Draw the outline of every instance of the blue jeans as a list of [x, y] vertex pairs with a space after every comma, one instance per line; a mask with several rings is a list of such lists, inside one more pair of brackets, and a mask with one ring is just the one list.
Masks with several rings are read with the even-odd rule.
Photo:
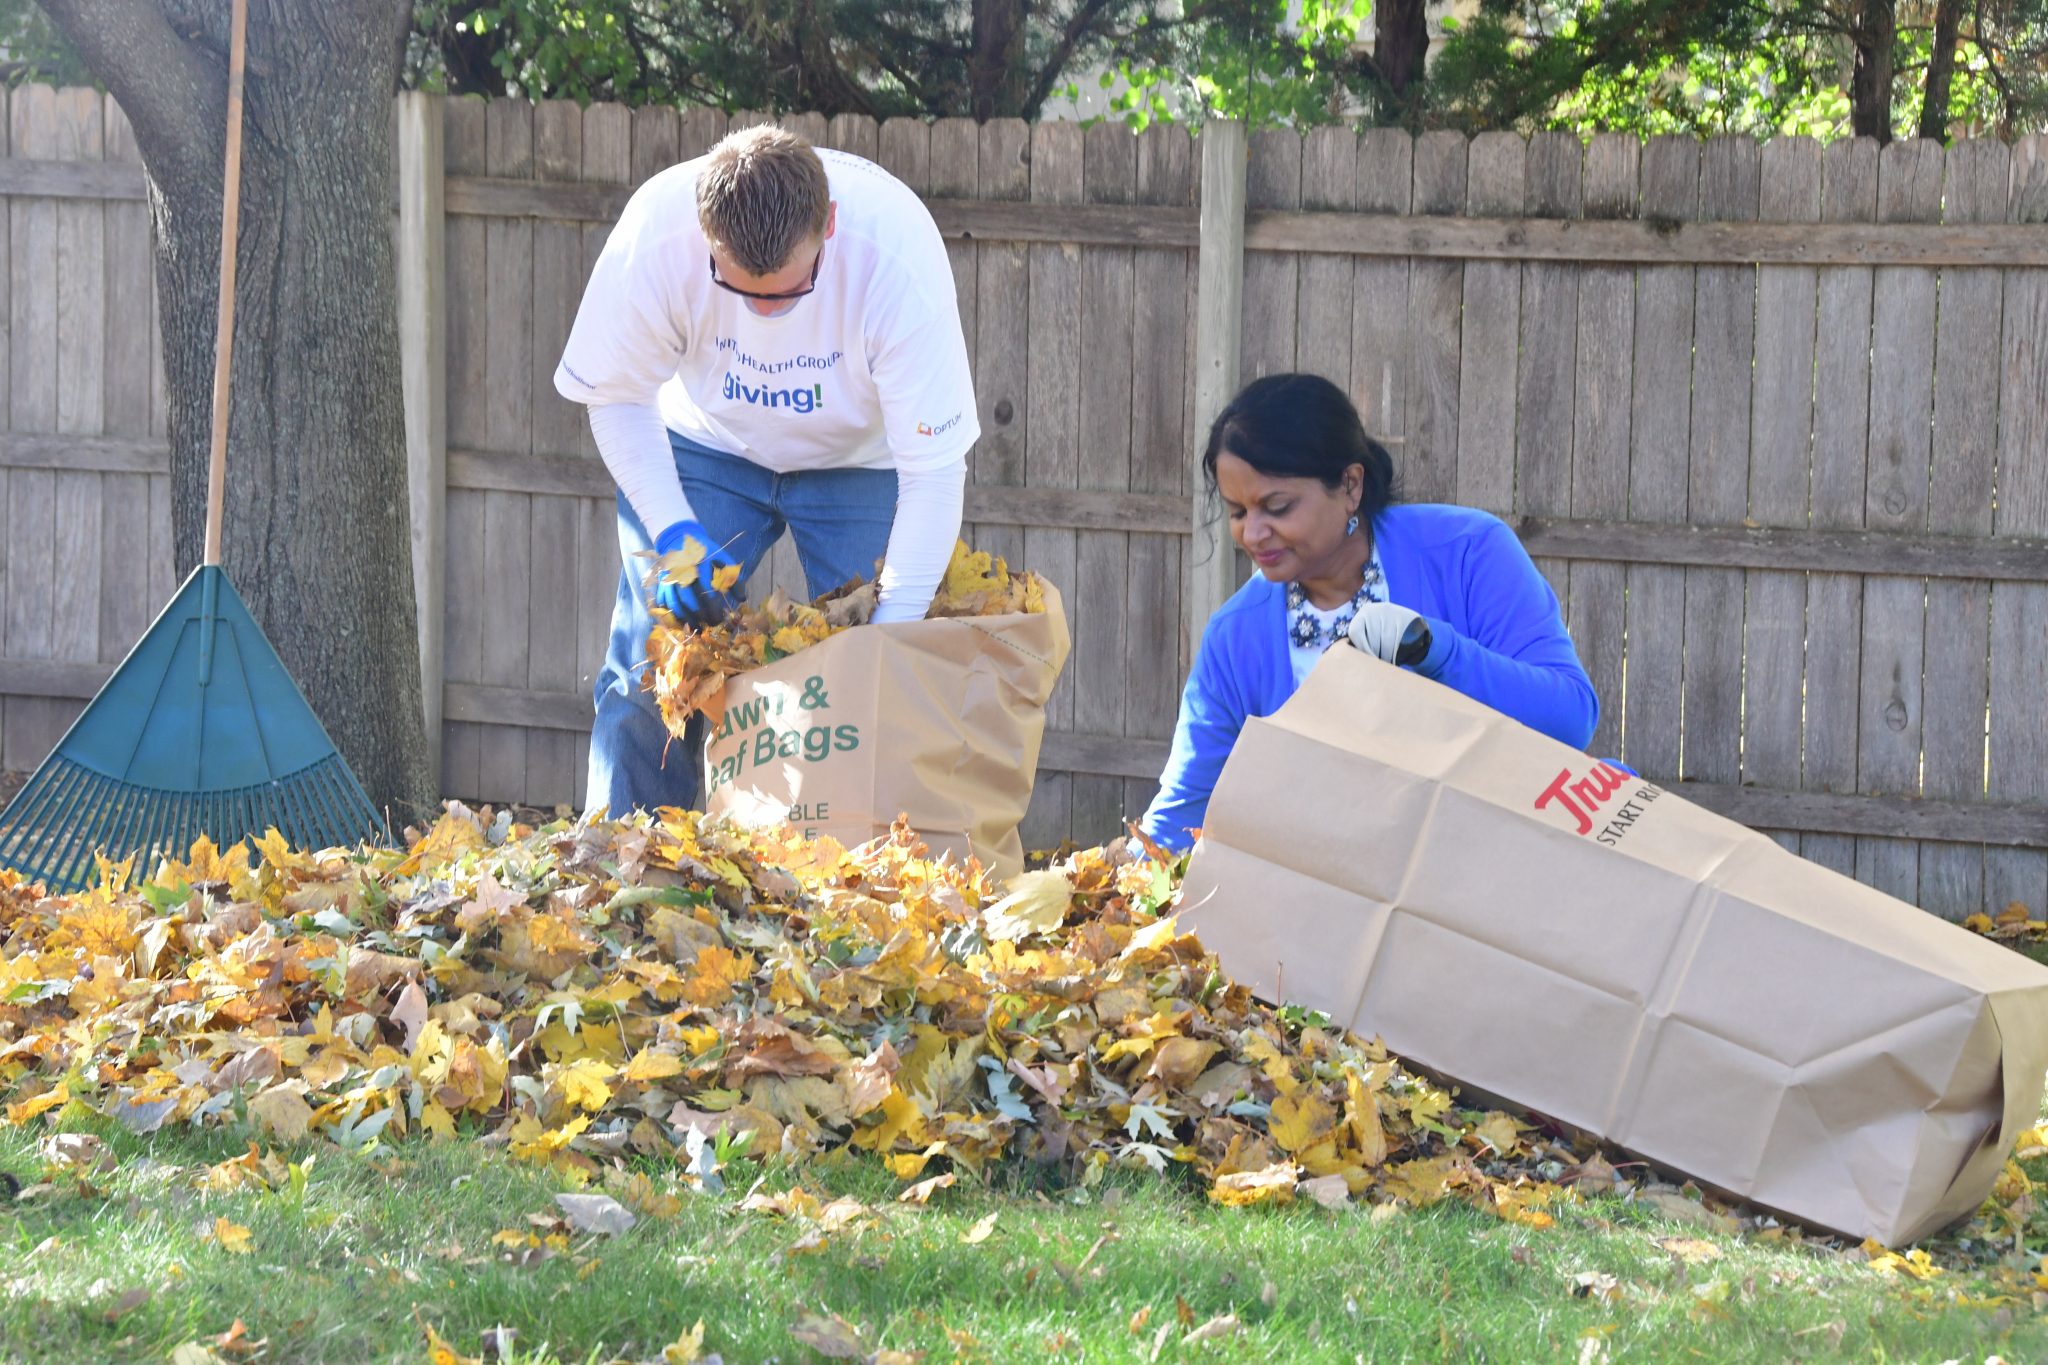
[[[897, 500], [897, 476], [890, 470], [846, 469], [776, 473], [740, 457], [714, 451], [671, 432], [676, 467], [693, 512], [713, 538], [728, 547], [742, 565], [742, 587], [786, 528], [792, 535], [810, 594], [816, 596], [854, 578], [872, 577], [886, 549]], [[641, 687], [652, 620], [643, 584], [652, 562], [638, 555], [652, 550], [652, 539], [622, 493], [616, 498], [622, 564], [607, 654], [594, 685], [595, 717], [589, 753], [586, 807], [607, 806], [614, 815], [663, 806], [689, 807], [696, 801], [704, 733], [702, 716], [694, 718], [683, 741], [672, 743], [653, 694]]]

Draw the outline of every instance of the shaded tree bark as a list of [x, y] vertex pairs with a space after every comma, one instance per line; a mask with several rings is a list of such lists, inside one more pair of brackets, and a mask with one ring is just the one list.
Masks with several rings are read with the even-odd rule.
[[1950, 117], [1950, 101], [1956, 49], [1963, 0], [1938, 0], [1934, 17], [1931, 52], [1923, 87], [1923, 101], [1918, 133], [1919, 137], [1945, 141]]
[[1419, 127], [1419, 83], [1424, 75], [1428, 44], [1424, 0], [1376, 0], [1374, 64], [1396, 107], [1404, 111], [1399, 121], [1413, 129]]
[[1853, 37], [1855, 52], [1851, 81], [1851, 105], [1852, 127], [1855, 136], [1875, 138], [1882, 145], [1893, 139], [1890, 116], [1896, 45], [1896, 0], [1862, 0]]
[[971, 47], [967, 65], [969, 90], [967, 114], [979, 120], [1020, 115], [1025, 74], [1020, 69], [1030, 10], [1029, 0], [974, 0], [971, 10]]
[[[409, 0], [250, 0], [236, 306], [223, 560], [230, 577], [375, 803], [405, 820], [431, 808], [412, 581], [404, 423], [391, 232], [391, 104], [411, 13]], [[169, 406], [175, 550], [181, 573], [202, 558], [222, 202], [229, 0], [38, 0], [129, 116], [148, 176]]]

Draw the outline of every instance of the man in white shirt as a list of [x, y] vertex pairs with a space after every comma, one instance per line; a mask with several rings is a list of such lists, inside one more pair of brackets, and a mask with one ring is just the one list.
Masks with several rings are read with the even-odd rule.
[[706, 155], [658, 174], [634, 193], [596, 263], [554, 380], [560, 394], [587, 406], [595, 442], [620, 489], [618, 523], [623, 564], [607, 656], [597, 678], [586, 804], [616, 813], [695, 801], [700, 733], [663, 762], [669, 739], [651, 694], [640, 687], [652, 617], [644, 581], [652, 565], [646, 554], [702, 546], [707, 554], [699, 586], [662, 585], [654, 600], [683, 620], [703, 620], [720, 607], [708, 584], [710, 569], [737, 564], [743, 583], [786, 527], [814, 595], [881, 568], [877, 623], [921, 619], [938, 587], [960, 527], [966, 453], [980, 434], [950, 266], [938, 229], [916, 194], [878, 166], [855, 156], [817, 149], [781, 129], [758, 127], [729, 135]]

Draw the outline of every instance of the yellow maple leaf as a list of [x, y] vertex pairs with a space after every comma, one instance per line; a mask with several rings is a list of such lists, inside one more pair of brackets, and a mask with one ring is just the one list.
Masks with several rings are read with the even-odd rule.
[[940, 592], [948, 597], [961, 598], [975, 594], [1001, 591], [1007, 578], [1007, 566], [985, 551], [971, 551], [964, 542], [957, 542], [942, 579]]
[[1209, 1189], [1209, 1198], [1218, 1204], [1239, 1207], [1269, 1202], [1282, 1203], [1292, 1202], [1295, 1188], [1301, 1176], [1301, 1168], [1290, 1162], [1280, 1162], [1256, 1171], [1235, 1172], [1219, 1176]]
[[590, 1119], [587, 1115], [578, 1117], [556, 1129], [546, 1129], [539, 1121], [528, 1115], [521, 1118], [510, 1135], [508, 1150], [515, 1159], [547, 1162], [564, 1149], [589, 1126]]
[[736, 563], [714, 568], [711, 574], [711, 585], [714, 590], [721, 593], [730, 593], [736, 585], [741, 573], [741, 566]]
[[6, 1121], [11, 1127], [26, 1123], [37, 1116], [66, 1102], [69, 1097], [68, 1084], [61, 1081], [55, 1087], [27, 1100], [7, 1106]]
[[1065, 874], [1050, 870], [1023, 872], [1006, 883], [1007, 894], [982, 912], [986, 934], [993, 940], [1014, 942], [1030, 935], [1048, 933], [1059, 928], [1072, 901], [1075, 886]]
[[663, 1348], [661, 1359], [664, 1365], [692, 1365], [703, 1358], [704, 1324], [700, 1317], [692, 1328], [680, 1334], [675, 1342]]
[[247, 1255], [252, 1253], [252, 1234], [248, 1227], [234, 1223], [224, 1216], [216, 1218], [208, 1236], [230, 1254]]
[[696, 584], [699, 577], [699, 567], [708, 554], [708, 546], [693, 537], [685, 537], [681, 546], [673, 551], [655, 555], [655, 576], [662, 583], [687, 586]]
[[563, 1066], [553, 1077], [566, 1103], [592, 1113], [599, 1111], [609, 1102], [613, 1091], [607, 1082], [615, 1073], [615, 1068], [593, 1056], [584, 1056]]
[[683, 987], [683, 998], [694, 1004], [704, 1007], [715, 1007], [723, 1004], [731, 997], [734, 987], [750, 978], [756, 967], [756, 960], [751, 953], [736, 953], [722, 946], [711, 946], [700, 950]]
[[1497, 1155], [1504, 1157], [1513, 1155], [1521, 1146], [1520, 1127], [1510, 1116], [1497, 1110], [1488, 1114], [1482, 1122], [1472, 1129], [1469, 1136], [1493, 1151]]
[[1385, 1162], [1388, 1152], [1388, 1144], [1374, 1092], [1354, 1070], [1346, 1074], [1345, 1125], [1352, 1144], [1366, 1165], [1379, 1166]]
[[1272, 1103], [1269, 1130], [1273, 1138], [1285, 1151], [1296, 1152], [1303, 1151], [1327, 1140], [1336, 1123], [1336, 1115], [1330, 1106], [1312, 1092], [1297, 1096], [1279, 1095]]
[[718, 1029], [711, 1025], [693, 1025], [681, 1027], [677, 1031], [677, 1038], [691, 1050], [693, 1056], [699, 1056], [708, 1051], [719, 1042], [721, 1036]]
[[437, 871], [457, 861], [466, 854], [484, 847], [483, 832], [466, 808], [455, 806], [447, 811], [424, 837], [419, 840], [396, 869], [397, 875], [406, 876]]
[[647, 1047], [637, 1053], [620, 1074], [621, 1081], [630, 1084], [643, 1084], [681, 1074], [684, 1069], [683, 1060], [674, 1053]]

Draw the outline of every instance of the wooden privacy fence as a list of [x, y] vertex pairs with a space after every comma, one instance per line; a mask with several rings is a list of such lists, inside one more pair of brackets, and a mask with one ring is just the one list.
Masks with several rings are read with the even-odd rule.
[[[1951, 916], [2048, 893], [2048, 231], [2048, 141], [1874, 144], [1434, 134], [1120, 128], [797, 116], [783, 121], [817, 141], [875, 158], [927, 197], [948, 241], [985, 431], [971, 458], [970, 539], [1054, 578], [1069, 602], [1076, 649], [1053, 706], [1028, 842], [1104, 839], [1150, 797], [1199, 623], [1243, 575], [1192, 475], [1204, 420], [1245, 378], [1308, 369], [1344, 384], [1394, 451], [1409, 497], [1481, 506], [1512, 519], [1555, 588], [1604, 706], [1595, 747], [1834, 866]], [[609, 484], [578, 411], [549, 382], [593, 256], [633, 185], [755, 116], [408, 96], [399, 98], [397, 216], [423, 647], [449, 794], [545, 804], [580, 801], [592, 673], [601, 655], [618, 564]], [[0, 762], [32, 766], [170, 590], [163, 411], [140, 173], [119, 110], [90, 92], [26, 89], [11, 95], [5, 153], [8, 427], [0, 446], [7, 538], [0, 592]], [[800, 586], [786, 548], [763, 581]]]

